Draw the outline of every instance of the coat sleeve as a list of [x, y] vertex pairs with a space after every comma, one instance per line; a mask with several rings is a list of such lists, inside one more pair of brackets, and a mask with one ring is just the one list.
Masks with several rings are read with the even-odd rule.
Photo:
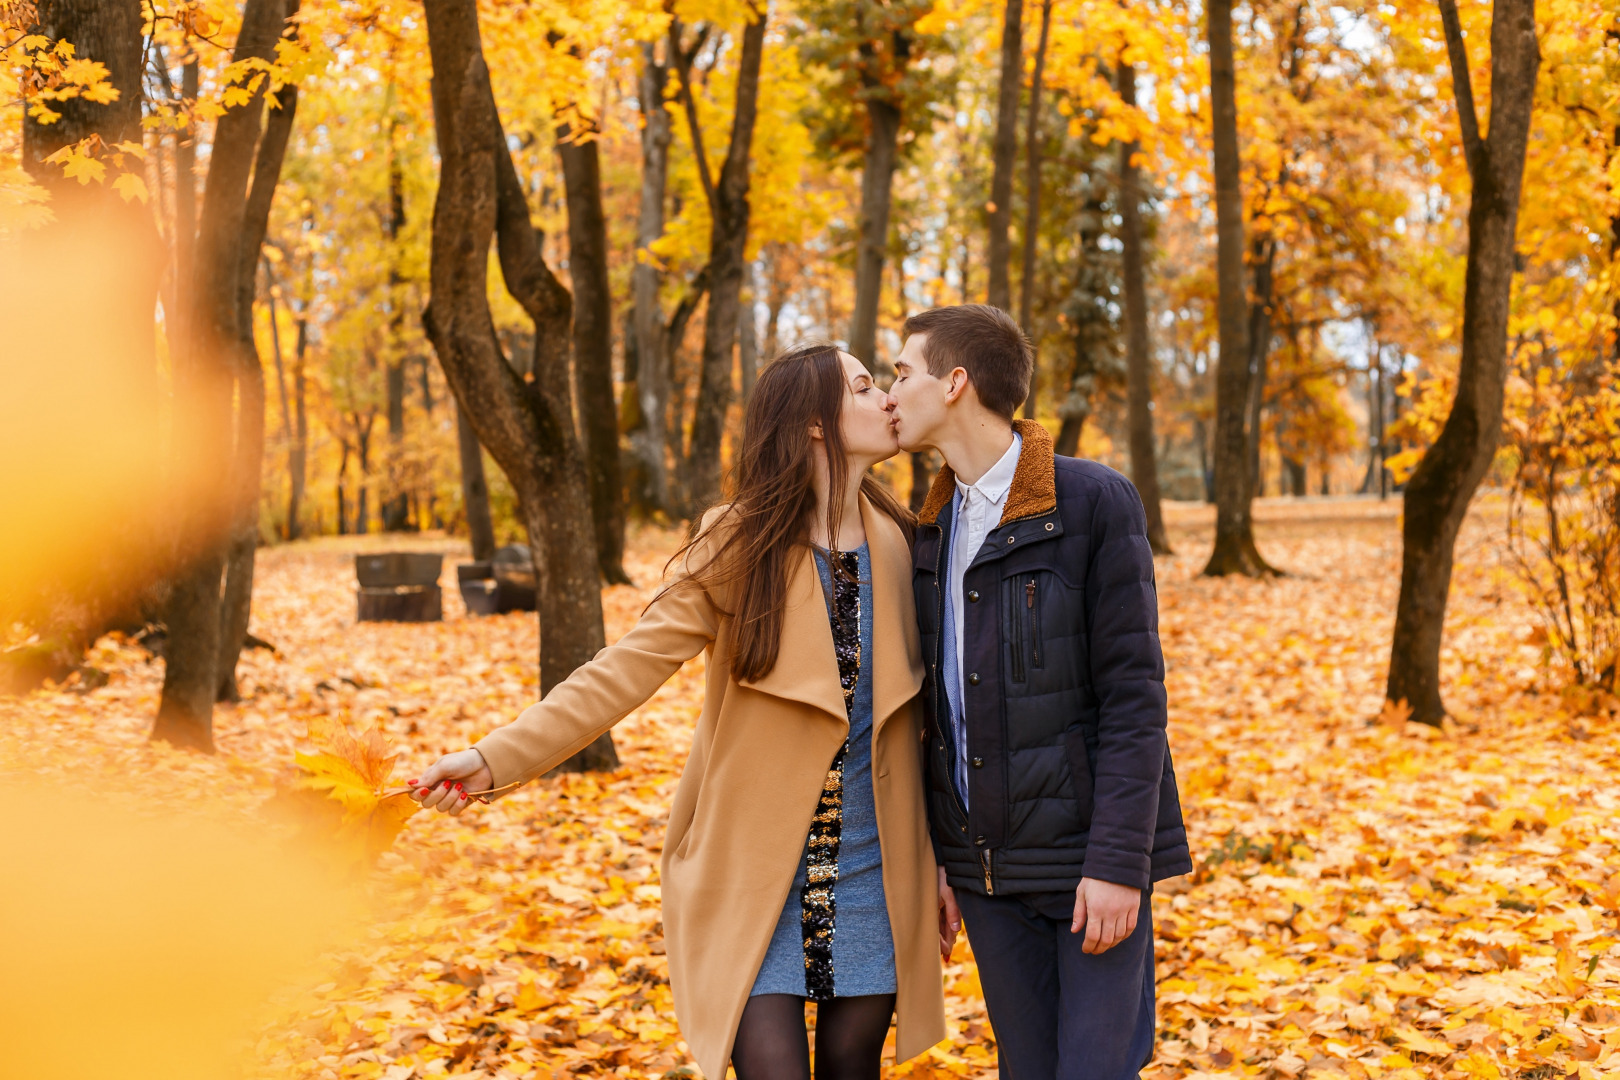
[[535, 778], [567, 760], [645, 702], [682, 666], [715, 641], [720, 616], [707, 591], [686, 575], [672, 582], [653, 600], [636, 625], [617, 642], [605, 648], [551, 690], [543, 700], [523, 710], [513, 721], [495, 730], [474, 745], [490, 768], [494, 788]]
[[1098, 740], [1094, 763], [1094, 806], [1082, 876], [1147, 889], [1166, 747], [1167, 708], [1152, 555], [1142, 504], [1133, 486], [1121, 478], [1105, 486], [1093, 510], [1085, 603], [1090, 672], [1098, 707]]

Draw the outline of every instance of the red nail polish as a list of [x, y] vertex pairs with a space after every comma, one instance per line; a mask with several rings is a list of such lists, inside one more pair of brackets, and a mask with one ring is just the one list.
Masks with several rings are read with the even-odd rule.
[[408, 786], [416, 786], [418, 780], [414, 779], [407, 780], [406, 782]]
[[466, 793], [462, 792], [459, 797], [461, 801], [465, 801], [468, 797]]

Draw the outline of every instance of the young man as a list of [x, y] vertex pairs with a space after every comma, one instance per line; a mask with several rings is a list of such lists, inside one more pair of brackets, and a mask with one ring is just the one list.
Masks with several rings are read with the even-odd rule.
[[1155, 1027], [1151, 883], [1192, 870], [1166, 738], [1166, 708], [1152, 560], [1140, 498], [1126, 477], [1093, 461], [1055, 457], [1050, 435], [1035, 421], [1011, 419], [1027, 393], [1033, 361], [1031, 348], [1011, 316], [991, 306], [968, 305], [929, 310], [908, 319], [891, 394], [893, 421], [902, 450], [938, 449], [946, 461], [921, 511], [914, 553], [914, 587], [924, 655], [930, 824], [939, 863], [946, 934], [964, 918], [997, 1040], [1002, 1076], [1016, 1080], [1126, 1080], [1151, 1058]]

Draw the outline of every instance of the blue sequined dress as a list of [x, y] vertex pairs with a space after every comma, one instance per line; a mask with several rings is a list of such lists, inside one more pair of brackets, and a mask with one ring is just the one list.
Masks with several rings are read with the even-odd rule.
[[829, 613], [850, 726], [848, 740], [832, 763], [801, 862], [750, 995], [787, 994], [816, 999], [896, 993], [894, 953], [882, 882], [881, 854], [872, 789], [871, 758], [873, 711], [871, 671], [872, 631], [871, 568], [866, 544], [855, 551], [836, 554], [848, 573], [832, 574], [825, 550], [814, 549]]

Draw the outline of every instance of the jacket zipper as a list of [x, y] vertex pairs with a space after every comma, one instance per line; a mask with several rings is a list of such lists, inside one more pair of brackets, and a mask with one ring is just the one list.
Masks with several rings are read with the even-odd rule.
[[[1016, 599], [1009, 606], [1008, 616], [1011, 632], [1012, 679], [1016, 682], [1024, 682], [1025, 676], [1023, 630], [1023, 619], [1016, 607]], [[1014, 599], [1017, 591], [1013, 590]]]
[[992, 850], [985, 849], [980, 852], [980, 859], [983, 870], [983, 878], [987, 895], [994, 895], [992, 872]]
[[1026, 585], [1027, 606], [1031, 612], [1031, 643], [1034, 667], [1039, 668], [1043, 666], [1041, 655], [1042, 626], [1041, 621], [1041, 604], [1035, 579], [1031, 578]]

